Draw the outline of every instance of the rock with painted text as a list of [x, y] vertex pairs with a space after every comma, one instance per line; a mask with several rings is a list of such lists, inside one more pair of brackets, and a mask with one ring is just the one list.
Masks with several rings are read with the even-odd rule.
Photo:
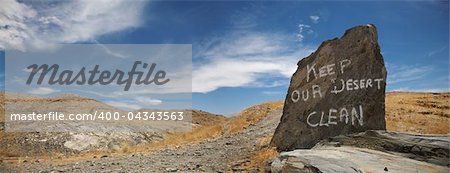
[[293, 74], [285, 101], [282, 118], [277, 128], [271, 143], [280, 151], [284, 151], [302, 148], [311, 148], [322, 139], [339, 135], [360, 132], [368, 130], [385, 130], [385, 102], [386, 70], [377, 39], [376, 27], [371, 24], [367, 25], [354, 27], [346, 31], [342, 37], [323, 42], [317, 50], [307, 57], [299, 61], [297, 71]]

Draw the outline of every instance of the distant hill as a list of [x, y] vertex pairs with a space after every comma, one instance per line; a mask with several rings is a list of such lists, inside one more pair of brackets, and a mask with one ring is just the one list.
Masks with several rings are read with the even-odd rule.
[[205, 111], [192, 109], [192, 123], [196, 125], [204, 126], [215, 125], [219, 123], [223, 122], [227, 119], [225, 116], [221, 115], [213, 114]]
[[[43, 126], [49, 130], [66, 128], [67, 132], [37, 133], [38, 132], [24, 133], [7, 133], [3, 132], [5, 118], [4, 105], [5, 101], [13, 104], [9, 104], [9, 109], [25, 110], [32, 111], [59, 110], [72, 113], [91, 113], [95, 110], [118, 112], [125, 115], [128, 112], [93, 99], [74, 94], [64, 94], [51, 97], [43, 97], [20, 93], [15, 93], [7, 92], [5, 100], [5, 93], [0, 93], [1, 108], [0, 117], [0, 145], [9, 147], [0, 149], [0, 155], [20, 156], [27, 155], [27, 156], [40, 155], [51, 152], [69, 154], [92, 150], [103, 150], [116, 149], [122, 146], [131, 146], [163, 140], [170, 131], [170, 129], [175, 129], [190, 128], [191, 123], [184, 122], [166, 121], [126, 122], [118, 122], [108, 123], [96, 121], [87, 121], [78, 123], [70, 122], [64, 122], [63, 125], [57, 124], [42, 124], [38, 122], [29, 124], [23, 124], [24, 128], [41, 127]], [[192, 126], [199, 127], [217, 123], [226, 119], [224, 116], [212, 114], [204, 111], [196, 110], [192, 110]], [[86, 129], [86, 132], [71, 131], [70, 128]], [[145, 131], [139, 130], [145, 127]]]

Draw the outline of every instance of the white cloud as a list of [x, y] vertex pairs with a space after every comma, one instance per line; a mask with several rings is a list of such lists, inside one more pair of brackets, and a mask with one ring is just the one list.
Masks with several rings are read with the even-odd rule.
[[0, 29], [0, 48], [10, 48], [21, 49], [21, 50], [25, 48], [25, 41], [34, 39], [33, 36], [28, 33], [28, 26], [24, 22], [30, 18], [34, 18], [37, 14], [33, 9], [28, 6], [22, 4], [12, 0], [3, 0], [0, 9], [0, 24], [1, 22]]
[[59, 90], [51, 89], [53, 88], [44, 87], [40, 87], [29, 91], [30, 94], [41, 95], [46, 95], [54, 93], [59, 92]]
[[315, 15], [311, 15], [313, 16], [309, 16], [309, 17], [313, 23], [318, 24], [316, 23], [320, 23], [319, 22], [320, 17]]
[[153, 105], [158, 105], [162, 104], [162, 101], [157, 99], [154, 99], [146, 97], [136, 97], [135, 100], [144, 105], [150, 105], [155, 106]]
[[194, 68], [192, 86], [193, 92], [197, 92], [206, 93], [222, 87], [250, 87], [273, 86], [280, 81], [267, 83], [267, 79], [274, 78], [281, 78], [288, 80], [296, 69], [297, 67], [296, 63], [302, 58], [307, 56], [314, 50], [306, 46], [300, 46], [292, 39], [288, 35], [269, 33], [247, 32], [243, 33], [226, 35], [221, 38], [215, 38], [207, 42], [200, 45], [199, 52], [196, 52], [195, 58], [200, 59], [206, 59]]
[[52, 48], [52, 43], [71, 43], [83, 41], [92, 41], [97, 37], [102, 35], [117, 32], [126, 29], [139, 26], [145, 1], [137, 1], [115, 0], [110, 1], [102, 0], [97, 0], [59, 1], [56, 3], [47, 3], [43, 1], [34, 1], [18, 2], [14, 0], [3, 0], [0, 9], [0, 48], [5, 49], [14, 49], [24, 51], [28, 49], [45, 49]]
[[302, 42], [305, 37], [304, 33], [306, 32], [307, 34], [311, 34], [315, 31], [312, 30], [310, 25], [308, 25], [300, 23], [298, 26], [297, 40], [300, 42]]
[[126, 110], [137, 110], [142, 108], [142, 107], [136, 104], [132, 104], [123, 102], [111, 101], [106, 102], [104, 103], [107, 104], [117, 108], [120, 108]]

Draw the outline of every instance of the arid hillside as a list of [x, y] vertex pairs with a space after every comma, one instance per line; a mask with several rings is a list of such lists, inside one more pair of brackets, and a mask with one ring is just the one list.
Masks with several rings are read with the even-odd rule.
[[[95, 151], [106, 152], [121, 150], [126, 150], [130, 147], [138, 145], [142, 145], [159, 141], [169, 136], [173, 136], [172, 131], [166, 131], [164, 127], [177, 126], [175, 122], [167, 124], [169, 122], [156, 122], [150, 127], [155, 129], [151, 131], [128, 130], [120, 127], [129, 127], [125, 126], [116, 127], [119, 130], [107, 132], [98, 131], [80, 132], [34, 132], [30, 133], [16, 132], [5, 132], [4, 126], [5, 116], [4, 104], [1, 104], [0, 115], [0, 145], [5, 147], [0, 148], [0, 161], [3, 156], [10, 157], [28, 157], [43, 156], [47, 157], [58, 156], [69, 156], [82, 154], [82, 153]], [[116, 108], [93, 99], [71, 94], [65, 94], [53, 97], [39, 97], [26, 94], [12, 93], [6, 93], [6, 101], [10, 104], [9, 108], [14, 107], [18, 109], [22, 107], [27, 107], [33, 109], [38, 109], [45, 107], [49, 110], [60, 110], [62, 106], [66, 112], [90, 112], [95, 109], [98, 109], [113, 112], [124, 112], [123, 110]], [[198, 128], [225, 121], [226, 117], [219, 115], [211, 114], [207, 112], [198, 110], [192, 110], [192, 127]], [[97, 127], [103, 124], [93, 121], [85, 124], [91, 127]], [[2, 103], [5, 103], [5, 94], [1, 92], [0, 97]], [[132, 125], [140, 126], [144, 126], [144, 124], [141, 123]], [[114, 124], [107, 125], [114, 128]], [[65, 125], [71, 126], [70, 122]], [[190, 122], [183, 122], [184, 125]]]
[[[136, 145], [119, 145], [119, 148], [111, 149], [107, 147], [100, 150], [89, 150], [77, 153], [69, 152], [61, 152], [66, 148], [61, 144], [53, 143], [47, 147], [36, 138], [36, 146], [42, 149], [60, 151], [56, 156], [57, 162], [54, 155], [39, 156], [39, 152], [22, 152], [19, 148], [32, 148], [30, 140], [34, 138], [35, 133], [23, 134], [7, 134], [0, 130], [1, 141], [7, 145], [9, 138], [12, 145], [0, 152], [0, 159], [8, 165], [0, 166], [0, 170], [39, 171], [43, 170], [54, 171], [82, 171], [93, 170], [128, 171], [136, 169], [146, 172], [175, 171], [227, 171], [263, 171], [266, 161], [275, 157], [278, 153], [268, 145], [281, 116], [283, 101], [275, 101], [252, 106], [243, 110], [234, 117], [227, 117], [212, 114], [199, 110], [193, 110], [193, 131], [183, 133], [171, 133], [163, 135], [157, 140], [149, 141]], [[429, 134], [449, 134], [450, 107], [449, 93], [416, 93], [394, 92], [386, 94], [386, 115], [388, 131]], [[24, 147], [19, 140], [27, 141]], [[135, 165], [127, 165], [131, 161], [135, 161]], [[73, 139], [69, 136], [67, 140]], [[63, 153], [72, 153], [67, 155]], [[26, 154], [30, 154], [28, 158]]]
[[450, 133], [450, 93], [423, 93], [401, 92], [391, 92], [386, 94], [386, 117], [387, 129], [388, 131], [427, 134], [446, 134]]

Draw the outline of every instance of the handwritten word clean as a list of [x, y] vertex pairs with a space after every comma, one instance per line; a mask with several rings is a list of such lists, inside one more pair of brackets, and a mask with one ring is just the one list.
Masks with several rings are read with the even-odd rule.
[[[350, 124], [349, 120], [351, 120], [351, 125], [358, 125], [362, 126], [364, 125], [363, 118], [363, 109], [362, 105], [358, 105], [358, 110], [356, 107], [352, 107], [351, 110], [344, 107], [343, 107], [339, 109], [330, 108], [327, 112], [321, 111], [318, 115], [318, 112], [314, 111], [312, 112], [308, 115], [306, 120], [308, 125], [312, 127], [325, 126], [336, 125], [339, 123], [337, 122], [342, 122], [346, 124]], [[311, 120], [313, 116], [320, 116], [320, 120], [314, 122]]]

